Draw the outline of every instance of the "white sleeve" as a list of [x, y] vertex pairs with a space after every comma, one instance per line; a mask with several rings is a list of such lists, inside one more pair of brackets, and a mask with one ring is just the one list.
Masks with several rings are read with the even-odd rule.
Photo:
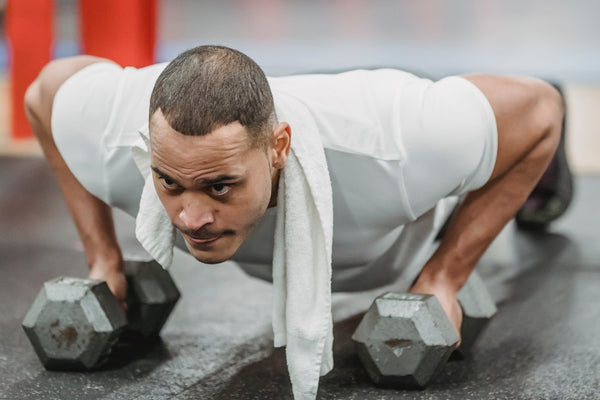
[[479, 188], [487, 182], [495, 165], [497, 149], [497, 127], [494, 113], [489, 103], [483, 94], [474, 84], [460, 77], [450, 77], [431, 84], [423, 91], [420, 99], [413, 98], [410, 104], [404, 105], [403, 115], [407, 114], [407, 108], [413, 108], [408, 126], [403, 122], [402, 137], [406, 152], [404, 171], [405, 188], [412, 213], [416, 217], [430, 209], [441, 199], [449, 196], [460, 195]]
[[106, 152], [105, 142], [106, 132], [120, 79], [122, 68], [116, 64], [102, 62], [89, 65], [80, 70], [67, 79], [58, 90], [54, 98], [51, 120], [51, 126], [54, 140], [61, 155], [70, 170], [81, 184], [91, 193], [106, 203], [110, 202], [109, 193], [106, 177], [106, 164], [105, 160]]

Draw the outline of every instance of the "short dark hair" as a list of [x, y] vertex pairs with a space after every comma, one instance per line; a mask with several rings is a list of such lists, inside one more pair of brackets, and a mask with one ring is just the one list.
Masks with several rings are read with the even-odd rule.
[[159, 108], [172, 129], [185, 135], [198, 136], [205, 135], [220, 127], [237, 121], [248, 130], [252, 144], [263, 144], [268, 141], [270, 129], [276, 121], [273, 97], [265, 74], [253, 60], [239, 51], [221, 46], [199, 46], [184, 52], [170, 62], [157, 79], [151, 96], [149, 115], [150, 119]]

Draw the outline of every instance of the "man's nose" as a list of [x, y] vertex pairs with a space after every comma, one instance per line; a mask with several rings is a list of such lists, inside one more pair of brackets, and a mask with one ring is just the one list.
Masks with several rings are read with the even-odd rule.
[[210, 206], [202, 203], [202, 202], [187, 200], [189, 201], [184, 202], [183, 206], [179, 214], [179, 217], [185, 227], [186, 230], [197, 230], [208, 224], [214, 223], [214, 212]]

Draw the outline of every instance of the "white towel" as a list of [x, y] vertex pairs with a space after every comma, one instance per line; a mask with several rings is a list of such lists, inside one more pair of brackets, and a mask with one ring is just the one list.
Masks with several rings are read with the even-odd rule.
[[135, 232], [137, 240], [141, 243], [144, 248], [155, 260], [165, 268], [169, 268], [172, 262], [175, 237], [175, 229], [159, 199], [154, 186], [151, 167], [150, 154], [150, 146], [148, 124], [139, 131], [142, 141], [138, 146], [132, 147], [132, 156], [145, 181], [140, 201], [139, 211], [136, 217], [136, 227]]
[[304, 105], [291, 97], [277, 96], [276, 111], [280, 119], [289, 122], [292, 128], [292, 144], [290, 153], [280, 181], [273, 261], [273, 279], [274, 289], [273, 316], [274, 342], [275, 346], [287, 345], [286, 350], [287, 362], [295, 400], [312, 400], [316, 398], [319, 376], [328, 373], [333, 367], [333, 333], [331, 307], [331, 269], [333, 218], [331, 184], [323, 148], [318, 131], [313, 119]]
[[[274, 334], [274, 346], [286, 346], [286, 357], [295, 400], [315, 400], [320, 377], [333, 369], [333, 327], [331, 309], [331, 269], [333, 218], [331, 184], [323, 148], [317, 127], [305, 106], [293, 97], [279, 95], [276, 102], [276, 111], [280, 120], [290, 123], [292, 130], [291, 150], [279, 183], [277, 214], [273, 260], [273, 278], [274, 294], [272, 319]], [[154, 189], [150, 165], [148, 131], [147, 126], [139, 131], [144, 143], [131, 149], [134, 159], [146, 181], [141, 198], [139, 211], [136, 221], [136, 236], [144, 248], [166, 269], [172, 263], [175, 231]]]

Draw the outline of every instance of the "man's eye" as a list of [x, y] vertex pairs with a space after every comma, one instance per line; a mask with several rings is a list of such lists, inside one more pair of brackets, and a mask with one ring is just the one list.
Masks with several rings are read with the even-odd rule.
[[232, 186], [233, 185], [225, 184], [216, 184], [211, 186], [211, 191], [214, 195], [218, 196], [222, 196], [228, 193]]
[[162, 177], [160, 178], [162, 182], [164, 187], [168, 189], [173, 189], [177, 188], [177, 183], [173, 180], [170, 178], [164, 177]]

